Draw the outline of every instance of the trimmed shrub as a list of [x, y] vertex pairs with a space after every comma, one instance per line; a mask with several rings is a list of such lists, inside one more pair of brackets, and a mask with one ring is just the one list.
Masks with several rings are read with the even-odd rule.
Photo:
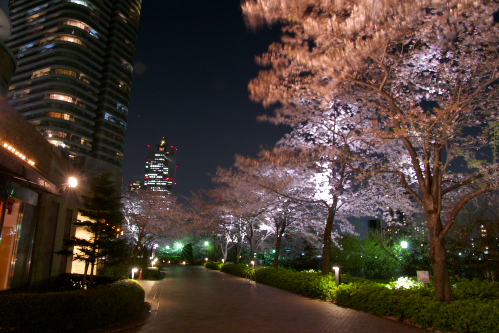
[[206, 268], [216, 270], [221, 270], [221, 269], [224, 264], [220, 262], [207, 261], [204, 265]]
[[157, 267], [148, 267], [146, 268], [142, 268], [142, 278], [146, 280], [158, 280], [162, 279], [162, 275], [159, 268]]
[[221, 271], [230, 274], [242, 277], [245, 277], [246, 273], [249, 269], [252, 269], [247, 264], [241, 263], [239, 264], [226, 264], [222, 266]]
[[269, 285], [308, 297], [324, 299], [331, 299], [333, 294], [332, 292], [336, 287], [334, 276], [323, 276], [320, 272], [310, 271], [303, 271], [301, 272], [290, 269], [266, 267], [262, 267], [256, 271], [256, 278], [257, 282]]
[[[435, 300], [433, 290], [420, 288], [412, 289], [390, 289], [385, 285], [374, 283], [365, 282], [342, 285], [337, 289], [333, 300], [342, 305], [378, 315], [396, 317], [400, 320], [406, 320], [423, 328], [432, 328], [447, 332], [447, 331], [463, 333], [491, 333], [496, 332], [499, 325], [499, 299], [492, 297], [485, 299], [470, 298], [457, 300], [451, 303], [444, 303]], [[454, 287], [454, 293], [462, 296], [491, 295], [490, 290], [496, 289], [494, 285], [476, 281], [472, 283], [468, 281]], [[485, 289], [488, 293], [482, 293]], [[479, 288], [478, 284], [484, 285]]]
[[0, 332], [78, 332], [105, 327], [117, 323], [127, 322], [137, 317], [143, 309], [145, 292], [140, 284], [132, 280], [121, 280], [111, 284], [97, 287], [86, 290], [76, 290], [60, 292], [38, 293], [8, 294], [0, 296]]
[[121, 279], [113, 277], [105, 276], [93, 276], [92, 280], [91, 277], [87, 275], [86, 282], [83, 286], [83, 274], [73, 274], [67, 273], [59, 276], [55, 283], [55, 287], [51, 290], [56, 291], [74, 290], [85, 289], [106, 285], [113, 283]]
[[[435, 300], [432, 284], [427, 285], [426, 289], [411, 278], [399, 279], [388, 284], [384, 284], [360, 278], [352, 277], [346, 274], [341, 276], [342, 284], [336, 287], [334, 274], [323, 276], [318, 272], [312, 270], [299, 272], [291, 269], [263, 267], [256, 270], [256, 282], [273, 286], [308, 297], [332, 300], [341, 305], [377, 315], [393, 317], [410, 322], [425, 328], [431, 328], [446, 332], [473, 333], [496, 333], [499, 326], [499, 282], [490, 283], [478, 281], [458, 280], [453, 287], [453, 292], [456, 300], [451, 303], [444, 303]], [[245, 264], [227, 264], [222, 267], [222, 271], [242, 277], [252, 268]]]

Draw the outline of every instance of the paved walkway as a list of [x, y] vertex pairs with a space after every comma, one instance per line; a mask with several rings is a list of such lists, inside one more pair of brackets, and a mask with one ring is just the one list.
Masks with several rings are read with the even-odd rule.
[[166, 278], [160, 281], [142, 281], [146, 291], [146, 300], [151, 303], [151, 312], [143, 326], [128, 330], [127, 333], [158, 333], [162, 332], [183, 333], [239, 332], [302, 333], [314, 332], [357, 333], [413, 333], [422, 331], [398, 322], [337, 306], [329, 302], [314, 300], [261, 284], [248, 284], [245, 279], [195, 266], [174, 266], [166, 268]]

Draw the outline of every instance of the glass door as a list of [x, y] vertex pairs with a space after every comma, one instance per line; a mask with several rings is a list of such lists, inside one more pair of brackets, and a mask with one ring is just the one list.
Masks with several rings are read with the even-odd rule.
[[23, 212], [23, 204], [21, 200], [9, 197], [8, 199], [0, 196], [0, 216], [3, 220], [3, 224], [0, 242], [0, 290], [9, 289], [11, 284], [16, 260], [17, 248], [20, 236], [20, 231]]

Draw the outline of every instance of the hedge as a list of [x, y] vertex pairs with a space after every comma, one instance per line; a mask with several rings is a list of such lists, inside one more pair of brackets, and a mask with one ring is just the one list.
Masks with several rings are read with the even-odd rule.
[[[460, 280], [454, 281], [453, 290], [455, 301], [448, 303], [436, 301], [431, 283], [427, 289], [414, 283], [412, 287], [396, 289], [396, 283], [383, 284], [342, 274], [342, 284], [337, 288], [334, 275], [323, 276], [319, 272], [311, 271], [296, 271], [291, 269], [263, 267], [256, 270], [256, 281], [308, 297], [331, 300], [340, 305], [377, 315], [397, 318], [424, 328], [431, 328], [446, 332], [473, 333], [494, 333], [498, 331], [499, 323], [499, 282], [488, 283], [476, 280]], [[252, 268], [245, 264], [226, 264], [220, 269], [224, 272], [244, 277], [247, 270]]]
[[75, 290], [59, 292], [10, 294], [0, 295], [0, 332], [78, 332], [105, 327], [113, 324], [126, 322], [135, 319], [144, 308], [145, 291], [138, 282], [131, 280], [121, 280], [111, 284], [97, 287], [86, 290]]
[[217, 270], [221, 270], [221, 269], [224, 264], [225, 263], [219, 262], [209, 261], [205, 263], [204, 262], [204, 266], [209, 269]]
[[221, 271], [230, 274], [242, 277], [246, 277], [245, 276], [248, 270], [253, 269], [246, 264], [240, 263], [238, 264], [225, 264], [221, 267]]
[[[450, 303], [436, 301], [432, 290], [418, 289], [389, 289], [384, 285], [372, 283], [354, 283], [341, 286], [334, 293], [334, 299], [336, 303], [359, 310], [378, 315], [396, 317], [400, 320], [404, 320], [425, 328], [432, 328], [447, 332], [472, 333], [495, 333], [499, 324], [499, 299], [492, 293], [488, 293], [489, 297], [480, 299], [476, 298], [457, 299]], [[453, 291], [457, 298], [466, 294], [474, 297], [470, 291], [474, 287], [469, 282], [454, 285]], [[480, 290], [495, 289], [496, 285], [489, 285], [485, 282], [481, 282]], [[475, 287], [479, 284], [473, 281]]]

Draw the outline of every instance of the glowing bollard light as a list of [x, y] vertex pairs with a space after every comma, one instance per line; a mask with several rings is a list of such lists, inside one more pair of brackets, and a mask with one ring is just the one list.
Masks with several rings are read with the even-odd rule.
[[135, 273], [139, 270], [137, 268], [133, 268], [132, 271], [132, 279], [134, 279], [134, 277]]
[[333, 266], [333, 271], [334, 269], [335, 275], [336, 285], [339, 286], [340, 284], [340, 267], [338, 266]]

